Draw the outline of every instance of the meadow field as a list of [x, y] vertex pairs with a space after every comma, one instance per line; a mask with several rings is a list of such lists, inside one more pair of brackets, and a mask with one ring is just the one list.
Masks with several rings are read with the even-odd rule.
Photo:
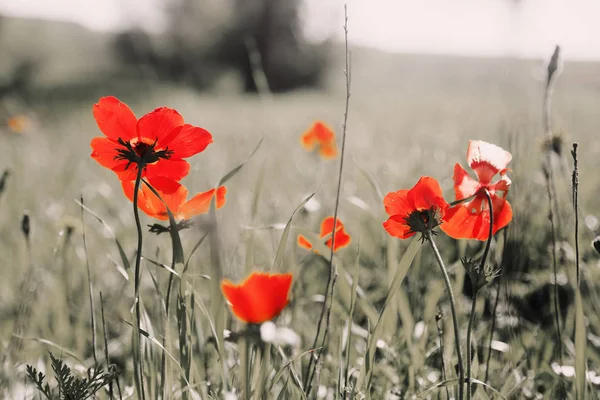
[[[548, 399], [600, 397], [600, 257], [591, 244], [600, 231], [600, 64], [566, 62], [552, 93], [551, 125], [562, 145], [553, 154], [555, 245], [553, 249], [548, 197], [543, 169], [547, 137], [541, 120], [546, 66], [542, 61], [389, 54], [367, 49], [353, 49], [351, 60], [351, 88], [338, 215], [352, 243], [335, 253], [336, 277], [324, 350], [313, 348], [329, 274], [328, 253], [317, 254], [297, 246], [298, 234], [316, 238], [323, 218], [334, 214], [340, 157], [327, 161], [301, 147], [300, 136], [318, 119], [333, 127], [340, 149], [346, 96], [343, 49], [335, 49], [325, 89], [279, 94], [241, 95], [227, 86], [199, 94], [183, 85], [172, 85], [131, 76], [87, 85], [43, 88], [3, 109], [5, 119], [17, 114], [28, 117], [24, 129], [0, 128], [0, 171], [9, 171], [0, 196], [0, 335], [1, 341], [0, 396], [7, 399], [44, 398], [26, 375], [26, 364], [45, 372], [52, 388], [55, 384], [48, 351], [65, 362], [79, 378], [97, 362], [118, 371], [118, 379], [98, 392], [95, 398], [139, 398], [134, 383], [134, 293], [133, 270], [137, 238], [133, 209], [114, 174], [90, 158], [92, 137], [102, 136], [91, 112], [101, 96], [115, 96], [130, 106], [138, 118], [159, 106], [175, 108], [189, 123], [211, 131], [215, 143], [189, 160], [193, 169], [182, 181], [193, 194], [213, 188], [229, 171], [244, 164], [227, 182], [226, 204], [211, 215], [198, 216], [195, 227], [180, 232], [186, 267], [178, 263], [173, 274], [171, 236], [150, 234], [146, 226], [158, 222], [141, 213], [144, 238], [141, 289], [145, 398], [170, 398], [217, 399], [362, 399], [457, 398], [457, 363], [448, 294], [431, 248], [424, 243], [386, 310], [375, 354], [370, 353], [373, 331], [401, 259], [415, 239], [402, 240], [389, 236], [382, 226], [387, 217], [382, 197], [389, 192], [411, 188], [424, 175], [438, 179], [448, 202], [454, 201], [453, 168], [459, 162], [471, 173], [465, 160], [469, 140], [484, 140], [510, 151], [509, 175], [512, 183], [507, 199], [513, 208], [512, 222], [493, 239], [488, 263], [501, 270], [501, 276], [479, 291], [473, 326], [472, 377], [478, 379], [472, 398]], [[252, 271], [271, 271], [274, 263], [293, 275], [290, 303], [274, 322], [299, 336], [293, 344], [261, 343], [249, 348], [244, 324], [228, 309], [218, 286], [223, 277], [239, 283]], [[448, 269], [455, 296], [464, 358], [472, 297], [471, 285], [459, 258], [481, 256], [485, 242], [451, 239], [440, 231], [435, 240]], [[571, 187], [571, 143], [579, 143], [579, 256], [585, 336], [586, 393], [576, 392], [576, 347], [575, 342], [576, 236]], [[309, 393], [305, 394], [309, 359], [321, 353]], [[169, 319], [165, 319], [164, 304], [168, 282], [175, 275]], [[560, 341], [555, 326], [555, 292], [560, 310]], [[284, 229], [296, 208], [313, 192], [315, 196], [295, 213], [288, 229]], [[23, 234], [23, 215], [29, 216], [30, 233]], [[94, 330], [91, 323], [90, 288], [93, 299]], [[556, 254], [557, 280], [553, 274], [553, 250]], [[163, 373], [162, 344], [168, 350]], [[221, 328], [234, 333], [224, 340]], [[363, 373], [371, 378], [360, 383]]]

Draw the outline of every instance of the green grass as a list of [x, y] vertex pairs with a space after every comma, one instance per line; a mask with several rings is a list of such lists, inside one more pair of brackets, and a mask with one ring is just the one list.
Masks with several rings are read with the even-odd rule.
[[[333, 213], [338, 163], [323, 161], [301, 149], [298, 136], [316, 119], [326, 120], [340, 132], [345, 97], [343, 69], [337, 64], [330, 72], [327, 90], [278, 95], [272, 101], [221, 91], [199, 94], [182, 87], [132, 81], [93, 86], [70, 96], [68, 91], [47, 89], [30, 99], [28, 110], [36, 123], [27, 136], [0, 132], [0, 167], [12, 171], [0, 199], [0, 331], [2, 354], [9, 354], [0, 373], [4, 398], [22, 398], [25, 364], [49, 366], [48, 350], [65, 359], [77, 372], [92, 365], [92, 356], [85, 253], [82, 242], [79, 197], [111, 228], [132, 264], [137, 244], [132, 210], [114, 174], [91, 160], [89, 141], [99, 134], [90, 109], [101, 95], [117, 95], [140, 116], [161, 105], [177, 108], [189, 123], [207, 128], [215, 139], [205, 152], [190, 159], [193, 171], [183, 181], [193, 193], [210, 189], [229, 171], [247, 158], [262, 138], [261, 148], [228, 183], [227, 205], [216, 212], [221, 275], [237, 280], [245, 276], [247, 267], [268, 271], [277, 256], [282, 229], [262, 229], [286, 223], [297, 205], [313, 191], [322, 208], [314, 212], [301, 211], [295, 216], [280, 270], [294, 272], [293, 300], [277, 322], [300, 334], [301, 344], [297, 349], [271, 350], [271, 365], [254, 364], [253, 378], [265, 377], [266, 398], [302, 398], [293, 374], [303, 374], [321, 305], [314, 297], [324, 292], [328, 269], [323, 259], [295, 246], [297, 232], [317, 232], [322, 218]], [[357, 259], [359, 282], [365, 296], [354, 297], [340, 274], [332, 309], [330, 340], [316, 386], [336, 396], [339, 370], [348, 367], [354, 383], [364, 362], [368, 333], [378, 321], [365, 318], [365, 310], [383, 308], [391, 276], [408, 243], [389, 239], [381, 225], [386, 218], [379, 193], [412, 187], [421, 175], [437, 177], [451, 200], [453, 164], [464, 163], [468, 139], [484, 139], [512, 151], [510, 199], [515, 211], [506, 244], [500, 234], [490, 257], [509, 269], [501, 284], [500, 315], [494, 340], [507, 344], [508, 351], [493, 350], [489, 384], [508, 398], [556, 398], [560, 380], [551, 363], [557, 359], [553, 324], [542, 326], [507, 306], [506, 297], [522, 299], [552, 279], [545, 188], [540, 166], [543, 159], [541, 117], [543, 85], [532, 76], [542, 63], [492, 59], [470, 59], [388, 54], [359, 49], [352, 54], [352, 94], [348, 123], [346, 160], [339, 215], [354, 242], [336, 255], [348, 273], [354, 276]], [[423, 247], [409, 270], [392, 308], [396, 313], [382, 329], [382, 345], [374, 356], [371, 399], [408, 398], [441, 382], [436, 313], [443, 309], [444, 354], [448, 379], [455, 378], [452, 327], [442, 280], [429, 247]], [[167, 380], [173, 384], [173, 398], [184, 374], [202, 398], [221, 398], [224, 389], [243, 386], [237, 344], [225, 342], [219, 358], [214, 347], [212, 303], [221, 299], [210, 298], [211, 246], [206, 240], [193, 255], [181, 286], [182, 298], [173, 297], [167, 348]], [[570, 195], [570, 141], [579, 141], [580, 216], [588, 221], [599, 214], [600, 127], [600, 65], [567, 63], [553, 95], [553, 126], [565, 132], [564, 162], [566, 175], [557, 174], [563, 254], [559, 268], [570, 289], [575, 283], [575, 263], [570, 254], [574, 223]], [[98, 291], [103, 293], [109, 357], [122, 368], [121, 389], [132, 385], [131, 334], [133, 287], [131, 270], [127, 271], [113, 237], [91, 214], [85, 213], [86, 237], [95, 300], [99, 359], [104, 356]], [[150, 321], [144, 328], [156, 341], [145, 341], [147, 397], [156, 399], [164, 322], [161, 306], [170, 272], [150, 262], [143, 262], [142, 301]], [[598, 257], [588, 245], [599, 229], [580, 224], [583, 311], [586, 317], [588, 370], [600, 374], [600, 314]], [[440, 236], [437, 241], [451, 274], [464, 339], [470, 305], [460, 283], [466, 278], [457, 257], [481, 251], [477, 242], [457, 242]], [[484, 380], [490, 322], [483, 305], [493, 305], [495, 284], [481, 291], [473, 336], [478, 348], [472, 376]], [[170, 238], [144, 234], [144, 256], [170, 266]], [[572, 302], [563, 321], [564, 365], [575, 366], [574, 328], [575, 310]], [[204, 233], [200, 229], [181, 232], [185, 258]], [[24, 211], [31, 215], [31, 250], [29, 254], [19, 225]], [[18, 320], [24, 321], [22, 351], [11, 347], [11, 335]], [[242, 327], [222, 305], [217, 314], [226, 316], [226, 328], [236, 331]], [[179, 349], [184, 340], [193, 355], [186, 366], [181, 363]], [[176, 316], [187, 319], [185, 337], [179, 337]], [[595, 396], [599, 384], [589, 381], [588, 396]], [[565, 378], [567, 392], [573, 393], [574, 377]], [[445, 389], [430, 391], [431, 398], [445, 397]], [[30, 302], [30, 313], [23, 314], [22, 301]], [[354, 328], [345, 327], [352, 309]], [[486, 398], [480, 387], [474, 398]], [[142, 214], [143, 224], [155, 223]], [[26, 393], [35, 393], [30, 383]]]

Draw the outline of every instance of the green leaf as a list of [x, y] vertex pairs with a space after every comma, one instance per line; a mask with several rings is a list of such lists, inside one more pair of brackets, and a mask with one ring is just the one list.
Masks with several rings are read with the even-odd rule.
[[366, 368], [373, 365], [377, 343], [381, 336], [384, 318], [387, 309], [393, 300], [417, 253], [420, 248], [420, 242], [419, 238], [415, 236], [403, 255], [388, 291], [385, 302], [381, 311], [376, 325], [370, 337], [368, 347], [366, 360], [362, 367], [357, 384], [357, 388], [364, 391], [369, 388], [363, 388], [365, 381], [367, 369]]
[[317, 190], [304, 199], [294, 210], [288, 221], [285, 226], [278, 246], [276, 254], [271, 270], [271, 272], [278, 272], [280, 269], [282, 263], [285, 250], [293, 218], [298, 211], [311, 199], [312, 199], [319, 189]]

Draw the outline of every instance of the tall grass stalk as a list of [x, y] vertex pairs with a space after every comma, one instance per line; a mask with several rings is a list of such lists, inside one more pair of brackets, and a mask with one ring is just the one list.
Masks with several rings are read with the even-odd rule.
[[574, 164], [572, 178], [572, 196], [575, 220], [575, 233], [576, 273], [575, 300], [576, 311], [575, 320], [575, 353], [576, 383], [575, 387], [576, 399], [585, 399], [586, 395], [586, 331], [582, 297], [581, 293], [579, 239], [578, 238], [579, 228], [578, 197], [579, 180], [578, 175], [578, 162], [577, 153], [578, 143], [573, 143], [573, 148], [571, 152]]
[[82, 206], [81, 209], [81, 215], [82, 237], [84, 251], [86, 263], [87, 276], [88, 284], [88, 288], [90, 311], [91, 326], [92, 332], [92, 352], [94, 361], [94, 365], [98, 365], [98, 361], [96, 351], [97, 345], [96, 330], [96, 325], [94, 305], [93, 289], [92, 284], [90, 266], [88, 252], [85, 229], [84, 213], [83, 204], [84, 204], [83, 195], [80, 195], [80, 201]]
[[557, 247], [557, 230], [560, 225], [557, 221], [559, 209], [556, 194], [556, 188], [552, 164], [552, 147], [550, 147], [553, 139], [551, 120], [551, 99], [554, 85], [558, 75], [559, 67], [560, 47], [556, 46], [555, 50], [547, 67], [547, 79], [545, 84], [545, 88], [543, 106], [543, 126], [547, 140], [547, 147], [545, 150], [545, 164], [543, 167], [549, 204], [548, 218], [550, 222], [551, 232], [553, 273], [554, 281], [553, 302], [555, 318], [558, 352], [560, 365], [563, 365], [562, 356], [563, 352], [562, 335], [562, 330], [560, 324], [560, 307], [558, 299], [558, 274]]
[[351, 85], [350, 54], [348, 44], [348, 23], [347, 4], [344, 7], [344, 25], [343, 25], [345, 40], [345, 80], [346, 92], [345, 107], [342, 128], [342, 140], [340, 156], [340, 162], [334, 212], [334, 220], [331, 241], [331, 247], [329, 259], [329, 272], [325, 296], [321, 312], [317, 326], [313, 348], [317, 348], [319, 337], [323, 322], [325, 319], [325, 326], [320, 348], [317, 352], [315, 357], [311, 357], [307, 367], [306, 380], [304, 384], [306, 396], [309, 396], [312, 388], [312, 382], [322, 354], [325, 350], [328, 337], [333, 294], [336, 280], [337, 274], [333, 261], [335, 244], [335, 234], [337, 226], [337, 220], [339, 209], [339, 204], [344, 163], [349, 103], [351, 94], [350, 89]]
[[464, 367], [460, 343], [460, 329], [458, 323], [458, 316], [456, 310], [456, 305], [451, 283], [443, 260], [435, 243], [433, 240], [431, 233], [427, 232], [424, 237], [430, 244], [441, 271], [448, 294], [450, 302], [454, 330], [455, 344], [458, 361], [459, 381], [458, 379], [459, 399], [460, 400], [464, 399], [464, 386], [465, 378]]

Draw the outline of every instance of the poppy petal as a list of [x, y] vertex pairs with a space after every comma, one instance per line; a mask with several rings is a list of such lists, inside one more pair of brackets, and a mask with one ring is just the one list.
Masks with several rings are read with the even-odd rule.
[[440, 206], [440, 198], [442, 198], [442, 190], [436, 179], [426, 176], [420, 178], [416, 185], [408, 191], [407, 198], [407, 202], [412, 205], [413, 210], [421, 210], [428, 209], [433, 206]]
[[482, 184], [478, 181], [472, 178], [462, 166], [458, 162], [454, 168], [454, 175], [453, 175], [455, 195], [457, 200], [466, 199], [474, 195], [482, 188]]
[[308, 250], [310, 250], [312, 249], [312, 245], [304, 236], [300, 235], [299, 235], [297, 239], [297, 245]]
[[157, 149], [162, 149], [161, 141], [169, 136], [175, 128], [177, 128], [184, 124], [183, 118], [176, 110], [165, 107], [160, 107], [143, 116], [137, 123], [136, 129], [138, 139], [141, 140], [144, 138], [157, 142]]
[[237, 286], [228, 280], [224, 280], [221, 285], [222, 291], [225, 297], [230, 304], [233, 313], [242, 320], [248, 323], [258, 324], [273, 319], [287, 306], [289, 291], [291, 286], [292, 278], [292, 274], [280, 274], [252, 273], [249, 278]]
[[136, 137], [136, 128], [137, 118], [128, 106], [115, 97], [109, 96], [103, 97], [93, 106], [93, 115], [99, 128], [109, 139], [118, 140], [119, 138], [128, 141]]
[[[329, 217], [324, 218], [321, 224], [320, 231], [320, 237], [322, 238], [326, 236], [331, 234], [333, 231], [334, 222], [334, 218], [333, 216], [329, 216]], [[338, 217], [336, 225], [336, 231], [342, 230], [344, 226]]]
[[[342, 229], [337, 230], [336, 234], [335, 235], [334, 252], [349, 245], [351, 241], [351, 237]], [[330, 249], [331, 247], [332, 239], [331, 238], [327, 240], [326, 244]]]
[[164, 159], [154, 163], [146, 166], [144, 176], [151, 178], [162, 176], [168, 178], [178, 181], [180, 180], [188, 174], [190, 169], [190, 166], [188, 162], [184, 160], [170, 159]]
[[502, 170], [506, 169], [512, 158], [511, 153], [493, 144], [478, 140], [470, 140], [467, 152], [467, 160], [469, 165], [476, 173], [480, 182], [484, 185], [488, 185], [492, 180], [493, 176]]
[[472, 213], [468, 205], [459, 205], [446, 210], [445, 219], [440, 228], [449, 236], [456, 239], [467, 239], [486, 240], [489, 233], [489, 211]]
[[[198, 193], [181, 207], [181, 212], [185, 220], [201, 214], [205, 214], [209, 212], [211, 203], [213, 198], [217, 192], [216, 208], [221, 208], [225, 203], [226, 188], [222, 186], [216, 191], [214, 188], [202, 193]], [[219, 191], [221, 192], [221, 196], [219, 196]]]
[[168, 147], [168, 149], [174, 152], [172, 158], [185, 158], [190, 157], [205, 150], [207, 146], [213, 142], [212, 135], [206, 130], [202, 128], [193, 126], [189, 124], [185, 124], [180, 127], [174, 129], [171, 133], [157, 143], [157, 147], [162, 148]]
[[414, 209], [413, 205], [408, 201], [408, 190], [400, 190], [398, 191], [389, 193], [385, 196], [383, 201], [386, 211], [390, 216], [397, 215], [404, 217], [411, 213]]
[[[137, 200], [138, 208], [150, 217], [165, 220], [165, 209], [159, 199], [148, 189], [141, 188], [139, 191]], [[135, 180], [127, 180], [125, 181], [121, 181], [121, 186], [126, 197], [133, 203], [134, 198]], [[143, 183], [140, 185], [144, 186]]]
[[118, 154], [117, 149], [123, 147], [115, 141], [111, 139], [104, 137], [96, 137], [92, 139], [91, 143], [92, 150], [91, 157], [97, 161], [101, 165], [109, 169], [111, 169], [116, 166], [124, 163], [127, 164], [127, 161], [121, 160], [116, 160], [115, 158]]
[[[163, 200], [162, 201], [142, 182], [138, 197], [138, 207], [151, 217], [161, 220], [168, 220], [168, 215], [165, 203], [176, 219], [179, 219], [180, 210], [187, 197], [188, 191], [186, 187], [174, 181], [167, 182], [162, 178], [153, 178], [150, 182]], [[133, 202], [134, 181], [123, 181], [122, 186], [125, 193], [128, 198]], [[166, 185], [170, 185], [168, 193], [162, 192], [156, 187], [169, 187]], [[176, 190], [172, 191], [172, 188], [175, 184], [178, 185]]]
[[500, 198], [496, 196], [496, 198], [493, 198], [494, 216], [494, 234], [500, 229], [501, 229], [508, 225], [512, 219], [513, 212], [509, 202], [504, 199]]
[[392, 236], [397, 237], [401, 239], [406, 239], [416, 234], [412, 232], [409, 226], [403, 216], [399, 215], [392, 215], [388, 220], [383, 223], [384, 229]]
[[336, 157], [337, 155], [337, 149], [334, 144], [328, 143], [329, 144], [324, 144], [320, 146], [319, 151], [320, 156], [326, 159], [332, 159]]
[[301, 137], [300, 141], [302, 145], [306, 150], [311, 151], [312, 151], [317, 143], [316, 136], [315, 136], [313, 131], [311, 130], [307, 130]]
[[321, 121], [316, 121], [312, 128], [318, 142], [323, 145], [328, 144], [335, 140], [335, 134], [331, 128], [328, 125]]

